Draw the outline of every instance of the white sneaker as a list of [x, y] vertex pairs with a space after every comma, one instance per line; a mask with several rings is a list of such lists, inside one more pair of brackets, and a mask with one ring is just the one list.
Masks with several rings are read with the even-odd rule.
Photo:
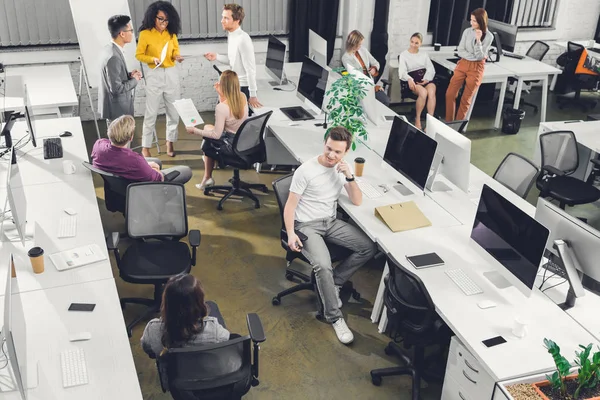
[[342, 287], [337, 285], [333, 285], [335, 286], [337, 302], [338, 302], [338, 308], [342, 308], [343, 304], [343, 303], [340, 297], [340, 292]]
[[354, 336], [348, 327], [343, 318], [339, 318], [337, 321], [332, 324], [338, 338], [341, 343], [345, 344], [349, 344], [354, 341]]

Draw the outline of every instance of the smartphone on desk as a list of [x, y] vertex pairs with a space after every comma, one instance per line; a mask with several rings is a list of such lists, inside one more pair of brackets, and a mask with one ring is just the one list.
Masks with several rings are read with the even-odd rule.
[[79, 311], [90, 312], [94, 310], [95, 306], [95, 304], [87, 303], [71, 303], [71, 304], [68, 309], [70, 311]]

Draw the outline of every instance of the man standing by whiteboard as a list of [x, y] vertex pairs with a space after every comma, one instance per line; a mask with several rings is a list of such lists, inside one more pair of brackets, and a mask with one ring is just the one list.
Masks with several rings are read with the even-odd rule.
[[249, 105], [253, 108], [258, 108], [262, 106], [257, 97], [256, 68], [254, 49], [250, 36], [244, 31], [240, 27], [245, 16], [244, 9], [240, 5], [231, 3], [224, 5], [221, 22], [223, 29], [228, 32], [228, 55], [223, 55], [209, 52], [203, 55], [210, 61], [217, 61], [224, 64], [228, 64], [232, 70], [236, 72], [239, 78], [241, 89], [248, 99]]
[[135, 70], [128, 72], [123, 51], [124, 45], [131, 42], [133, 38], [133, 30], [130, 17], [125, 15], [116, 15], [109, 18], [108, 23], [108, 28], [112, 38], [112, 43], [104, 47], [101, 59], [101, 83], [98, 94], [98, 110], [101, 118], [107, 119], [107, 127], [111, 121], [123, 115], [134, 115], [134, 101], [133, 90], [142, 76], [141, 71]]

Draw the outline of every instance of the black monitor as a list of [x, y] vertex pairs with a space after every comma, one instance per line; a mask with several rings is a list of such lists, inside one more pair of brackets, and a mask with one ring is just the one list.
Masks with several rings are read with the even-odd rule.
[[[548, 229], [508, 200], [488, 186], [484, 184], [470, 237], [503, 267], [494, 272], [499, 273], [512, 285], [528, 296], [534, 284], [549, 234]], [[499, 277], [492, 272], [486, 276], [499, 287], [504, 287], [509, 285], [495, 282]]]
[[[3, 155], [12, 150], [13, 145], [12, 141], [11, 130], [16, 120], [22, 115], [18, 113], [10, 113], [7, 117], [6, 122], [0, 134], [1, 137], [2, 135], [5, 139], [5, 145], [7, 150], [2, 151], [2, 155]], [[16, 151], [12, 151], [11, 164], [16, 164]]]
[[314, 61], [306, 57], [303, 62], [297, 90], [299, 97], [306, 99], [319, 109], [322, 109], [329, 73], [327, 70]]
[[31, 103], [30, 99], [28, 95], [27, 85], [24, 85], [24, 115], [30, 135], [31, 141], [34, 147], [38, 147], [37, 146], [33, 124], [33, 112], [31, 107]]
[[518, 28], [517, 26], [505, 23], [492, 19], [488, 19], [488, 30], [493, 33], [495, 33], [499, 39], [500, 43], [494, 37], [494, 41], [498, 51], [503, 50], [503, 51], [514, 52], [515, 47]]
[[265, 65], [267, 73], [275, 80], [270, 83], [274, 86], [281, 85], [284, 80], [284, 65], [286, 49], [286, 45], [271, 34], [268, 39], [268, 46]]
[[437, 142], [415, 127], [400, 117], [395, 116], [391, 129], [383, 159], [390, 165], [422, 190], [424, 189], [431, 167], [437, 146]]
[[466, 29], [471, 27], [470, 20], [471, 19], [463, 20], [463, 21], [461, 25], [460, 31], [456, 37], [458, 38], [452, 43], [448, 43], [448, 45], [455, 45], [455, 52], [457, 49], [463, 34]]

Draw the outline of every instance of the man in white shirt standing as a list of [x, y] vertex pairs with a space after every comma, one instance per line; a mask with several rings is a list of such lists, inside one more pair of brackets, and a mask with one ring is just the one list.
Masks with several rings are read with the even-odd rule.
[[224, 5], [221, 22], [223, 29], [228, 32], [228, 51], [227, 55], [218, 54], [209, 52], [203, 56], [210, 61], [217, 61], [224, 64], [228, 64], [232, 70], [236, 72], [240, 81], [241, 91], [247, 96], [250, 107], [257, 108], [262, 106], [257, 97], [256, 68], [254, 49], [250, 36], [244, 31], [240, 27], [245, 16], [243, 7], [234, 3]]
[[[362, 193], [349, 166], [343, 159], [352, 145], [352, 134], [344, 127], [333, 127], [326, 136], [323, 154], [306, 161], [295, 171], [290, 188], [289, 196], [284, 209], [284, 221], [288, 237], [288, 245], [291, 250], [301, 252], [310, 262], [315, 273], [317, 288], [323, 304], [325, 319], [333, 325], [336, 334], [341, 343], [350, 344], [354, 338], [346, 323], [340, 310], [342, 303], [339, 294], [342, 285], [363, 265], [376, 254], [376, 246], [364, 233], [354, 226], [336, 218], [337, 201], [344, 187], [351, 202], [358, 207], [362, 202]], [[330, 255], [326, 243], [336, 244], [352, 251], [351, 255], [333, 268]], [[302, 240], [298, 237], [298, 232], [307, 237]]]

